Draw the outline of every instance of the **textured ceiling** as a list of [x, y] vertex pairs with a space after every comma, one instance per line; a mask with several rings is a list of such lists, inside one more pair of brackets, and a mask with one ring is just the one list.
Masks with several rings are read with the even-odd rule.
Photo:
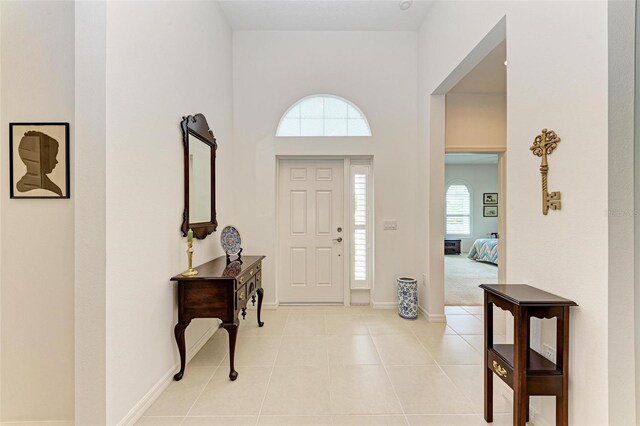
[[363, 1], [341, 0], [223, 0], [219, 2], [233, 30], [275, 30], [348, 31], [405, 30], [414, 31], [419, 29], [433, 1], [429, 0], [414, 0], [412, 6], [404, 11], [399, 8], [400, 0], [375, 0]]
[[507, 68], [504, 64], [506, 60], [506, 41], [504, 41], [491, 52], [451, 90], [450, 93], [506, 93], [506, 84]]

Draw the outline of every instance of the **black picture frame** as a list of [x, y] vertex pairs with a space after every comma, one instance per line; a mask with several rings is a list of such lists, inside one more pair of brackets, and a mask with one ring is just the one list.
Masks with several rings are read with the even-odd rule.
[[484, 206], [483, 209], [483, 217], [498, 217], [498, 208], [495, 204], [490, 206]]
[[[68, 122], [11, 122], [9, 126], [9, 149], [10, 199], [70, 199], [70, 126]], [[38, 141], [34, 151], [20, 146], [28, 131], [33, 133], [31, 142]], [[51, 152], [52, 141], [57, 142], [56, 152], [54, 157], [43, 158], [43, 154]], [[20, 153], [20, 149], [24, 151], [26, 156], [30, 155], [39, 159], [35, 161], [25, 160]], [[27, 177], [29, 169], [26, 162], [34, 166], [35, 176], [32, 170]], [[63, 168], [50, 177], [54, 170]], [[19, 178], [13, 173], [25, 174]], [[62, 136], [64, 141], [58, 141]], [[51, 164], [52, 158], [56, 163]]]
[[483, 193], [483, 204], [487, 204], [496, 205], [498, 204], [498, 193]]

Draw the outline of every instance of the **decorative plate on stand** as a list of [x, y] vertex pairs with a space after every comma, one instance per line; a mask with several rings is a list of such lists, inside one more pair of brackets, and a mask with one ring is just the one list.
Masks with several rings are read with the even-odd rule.
[[231, 226], [226, 226], [222, 231], [220, 237], [221, 244], [222, 248], [227, 255], [236, 255], [241, 252], [241, 237], [239, 231], [235, 227]]
[[238, 276], [242, 269], [242, 262], [238, 261], [239, 260], [234, 260], [227, 265], [222, 275], [225, 277], [236, 278], [234, 277]]

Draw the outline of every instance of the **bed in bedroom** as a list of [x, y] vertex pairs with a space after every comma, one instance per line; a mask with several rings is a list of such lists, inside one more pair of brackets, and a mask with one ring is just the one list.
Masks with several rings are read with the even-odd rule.
[[473, 244], [471, 248], [467, 257], [470, 259], [486, 262], [492, 263], [498, 265], [498, 239], [492, 238], [490, 239], [477, 239]]

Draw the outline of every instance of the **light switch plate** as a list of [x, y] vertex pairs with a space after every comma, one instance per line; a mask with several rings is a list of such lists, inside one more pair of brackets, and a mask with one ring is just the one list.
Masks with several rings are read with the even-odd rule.
[[397, 220], [386, 220], [383, 222], [384, 230], [397, 230]]

